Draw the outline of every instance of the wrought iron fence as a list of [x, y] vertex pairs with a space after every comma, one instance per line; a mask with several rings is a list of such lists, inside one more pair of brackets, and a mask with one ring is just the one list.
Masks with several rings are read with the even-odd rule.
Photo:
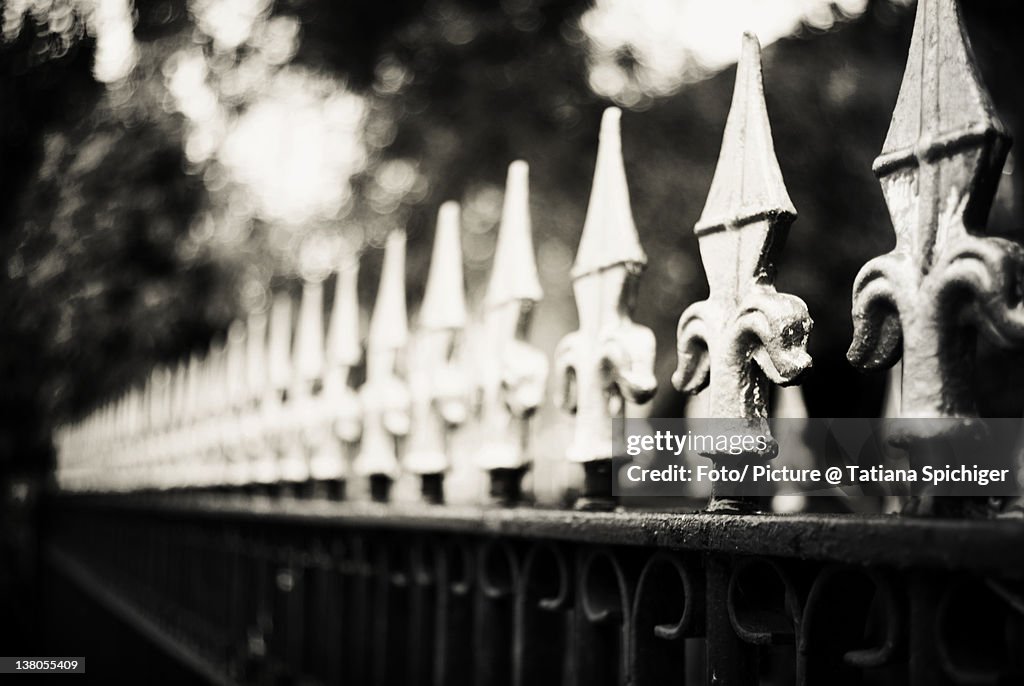
[[[654, 335], [631, 318], [635, 289], [647, 259], [634, 228], [620, 151], [618, 110], [605, 112], [591, 200], [571, 276], [581, 325], [559, 344], [551, 366], [560, 405], [575, 416], [568, 458], [584, 475], [572, 509], [536, 506], [523, 482], [535, 453], [529, 418], [543, 402], [550, 362], [529, 343], [529, 319], [542, 298], [533, 258], [525, 162], [512, 163], [482, 331], [488, 365], [469, 367], [457, 204], [441, 206], [430, 273], [416, 330], [407, 330], [403, 234], [391, 235], [367, 339], [364, 384], [351, 383], [362, 358], [354, 260], [339, 267], [326, 338], [322, 316], [326, 274], [305, 281], [292, 344], [292, 303], [286, 295], [233, 327], [225, 340], [174, 368], [155, 369], [149, 383], [61, 432], [49, 556], [57, 567], [189, 658], [208, 679], [229, 683], [880, 683], [1021, 683], [1024, 679], [1024, 527], [1012, 517], [1016, 502], [990, 504], [986, 519], [968, 519], [963, 500], [915, 499], [906, 514], [957, 513], [958, 518], [762, 513], [763, 501], [712, 492], [703, 513], [654, 512], [619, 506], [612, 493], [612, 422], [654, 394]], [[978, 431], [968, 382], [976, 334], [1010, 346], [1024, 339], [1021, 293], [1024, 248], [980, 232], [1009, 143], [974, 68], [955, 0], [920, 0], [903, 84], [882, 153], [875, 164], [896, 230], [896, 248], [864, 266], [853, 287], [854, 339], [848, 359], [862, 369], [897, 366], [898, 416], [947, 419], [957, 435]], [[756, 38], [746, 35], [716, 174], [697, 230], [711, 296], [681, 313], [674, 386], [688, 393], [706, 392], [708, 417], [737, 419], [767, 435], [772, 385], [792, 386], [812, 363], [805, 346], [813, 322], [801, 299], [774, 290], [775, 261], [795, 212], [775, 160]], [[473, 430], [473, 469], [487, 475], [486, 496], [471, 504], [452, 504], [453, 440], [459, 428]], [[913, 464], [922, 462], [938, 437], [922, 422], [892, 437]], [[394, 498], [395, 483], [413, 476], [420, 503]], [[736, 456], [706, 451], [704, 456], [723, 466]]]

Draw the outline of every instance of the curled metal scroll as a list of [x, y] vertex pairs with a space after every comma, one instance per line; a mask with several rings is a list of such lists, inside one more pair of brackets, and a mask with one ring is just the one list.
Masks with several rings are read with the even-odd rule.
[[891, 665], [903, 654], [906, 641], [906, 599], [888, 575], [876, 570], [830, 564], [817, 575], [808, 594], [803, 617], [803, 628], [798, 641], [798, 669], [802, 682], [815, 683], [822, 681], [838, 684], [861, 683], [864, 670]]
[[474, 614], [475, 664], [474, 672], [477, 683], [498, 684], [511, 684], [513, 659], [514, 627], [514, 597], [520, 586], [520, 562], [516, 551], [509, 542], [498, 540], [487, 540], [480, 545], [477, 560], [478, 593], [476, 599], [476, 609]]
[[577, 663], [581, 683], [595, 684], [608, 683], [627, 683], [629, 678], [630, 641], [632, 633], [632, 588], [622, 564], [616, 555], [608, 549], [600, 548], [586, 553], [579, 564], [578, 601], [584, 621], [578, 626]]
[[728, 611], [733, 628], [741, 639], [755, 645], [795, 644], [801, 628], [803, 603], [793, 576], [776, 561], [763, 558], [750, 558], [737, 562], [731, 578], [728, 593]]
[[437, 638], [433, 677], [433, 683], [439, 686], [451, 684], [455, 686], [472, 683], [472, 644], [474, 612], [472, 593], [476, 585], [476, 566], [474, 548], [468, 541], [460, 538], [446, 541], [434, 541], [432, 547], [435, 560], [437, 597], [435, 626]]
[[648, 559], [640, 574], [633, 606], [633, 635], [631, 645], [630, 670], [638, 683], [683, 683], [686, 677], [685, 651], [682, 639], [702, 635], [704, 630], [705, 595], [703, 569], [693, 570], [696, 561], [686, 563], [680, 555], [658, 551]]
[[543, 684], [561, 684], [570, 655], [572, 592], [572, 578], [568, 561], [563, 550], [554, 544], [540, 543], [531, 547], [524, 558], [519, 589], [516, 595], [513, 682], [516, 686], [531, 686]]
[[955, 684], [999, 685], [1024, 682], [1024, 669], [1020, 657], [1021, 634], [1024, 629], [1024, 597], [1020, 584], [1013, 585], [999, 581], [984, 582], [973, 578], [958, 578], [950, 581], [941, 594], [936, 613], [935, 637], [938, 657], [944, 674]]

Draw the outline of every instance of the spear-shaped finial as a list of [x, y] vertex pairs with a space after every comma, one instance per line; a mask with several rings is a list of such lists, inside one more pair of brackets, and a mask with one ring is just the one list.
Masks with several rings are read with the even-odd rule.
[[247, 474], [247, 486], [251, 487], [264, 482], [260, 475], [261, 466], [274, 459], [272, 449], [268, 444], [269, 439], [264, 422], [264, 412], [263, 405], [267, 396], [268, 383], [267, 354], [267, 317], [265, 311], [253, 311], [247, 316], [246, 324], [245, 375], [245, 396], [240, 425], [241, 441], [248, 465]]
[[306, 278], [303, 282], [298, 323], [295, 339], [293, 365], [295, 371], [294, 380], [305, 392], [311, 391], [313, 386], [322, 379], [324, 363], [323, 298], [323, 284], [321, 279]]
[[481, 363], [481, 417], [482, 443], [477, 452], [479, 465], [490, 473], [491, 496], [501, 504], [511, 504], [520, 498], [522, 477], [530, 462], [528, 454], [528, 421], [543, 399], [548, 369], [547, 358], [543, 353], [526, 342], [534, 306], [543, 297], [534, 256], [529, 201], [529, 167], [525, 161], [515, 161], [509, 165], [502, 214], [492, 270], [485, 300], [484, 324], [488, 349]]
[[282, 476], [280, 461], [285, 453], [288, 441], [286, 435], [288, 417], [284, 405], [284, 400], [291, 377], [292, 301], [288, 293], [277, 293], [272, 302], [269, 315], [266, 358], [267, 366], [267, 376], [261, 408], [263, 427], [263, 437], [269, 449], [264, 451], [255, 470], [256, 482], [263, 486], [274, 486]]
[[371, 319], [367, 343], [368, 347], [368, 355], [387, 357], [406, 346], [408, 341], [408, 328], [405, 286], [405, 233], [401, 231], [393, 231], [388, 237], [385, 248], [385, 254], [378, 291]]
[[592, 188], [582, 235], [571, 274], [573, 279], [621, 264], [646, 265], [646, 256], [640, 245], [632, 213], [621, 150], [620, 120], [622, 111], [612, 106], [604, 111], [601, 124], [598, 151]]
[[291, 353], [292, 331], [292, 299], [287, 293], [280, 293], [275, 296], [271, 308], [269, 327], [268, 352], [268, 371], [270, 387], [281, 394], [285, 392], [291, 380], [292, 364]]
[[653, 396], [656, 386], [653, 370], [655, 343], [653, 332], [631, 321], [637, 279], [646, 259], [640, 246], [632, 215], [621, 155], [619, 135], [620, 111], [611, 107], [605, 113], [602, 123], [593, 187], [576, 261], [572, 269], [573, 287], [579, 315], [579, 329], [563, 338], [556, 351], [556, 373], [561, 390], [558, 397], [560, 406], [576, 414], [574, 438], [568, 452], [568, 459], [584, 464], [586, 481], [580, 507], [607, 508], [614, 502], [611, 497], [612, 419], [624, 417], [626, 400], [645, 402]]
[[360, 392], [364, 419], [363, 439], [354, 466], [356, 473], [369, 478], [372, 498], [379, 501], [387, 500], [392, 482], [398, 473], [399, 465], [397, 439], [409, 432], [409, 396], [407, 386], [399, 374], [408, 339], [405, 287], [405, 233], [395, 230], [388, 238], [377, 297], [371, 321], [367, 347], [367, 379]]
[[694, 228], [697, 235], [738, 227], [770, 217], [781, 223], [794, 221], [796, 213], [784, 184], [776, 156], [764, 96], [760, 43], [752, 33], [744, 33], [742, 41], [741, 56], [738, 64], [731, 108], [728, 116], [716, 169], [701, 217]]
[[460, 208], [457, 202], [449, 201], [442, 204], [439, 211], [429, 273], [419, 317], [419, 325], [421, 329], [436, 331], [463, 329], [466, 323], [466, 316], [461, 243]]
[[313, 397], [322, 378], [324, 361], [323, 299], [323, 275], [317, 274], [304, 277], [300, 299], [299, 312], [292, 355], [292, 375], [287, 402], [288, 426], [288, 435], [281, 467], [282, 477], [286, 483], [302, 488], [310, 478], [310, 455], [316, 451], [321, 437], [316, 429], [317, 421]]
[[246, 407], [247, 394], [246, 373], [246, 335], [245, 324], [237, 319], [230, 326], [227, 335], [225, 357], [225, 385], [227, 408], [224, 419], [223, 440], [227, 461], [226, 480], [229, 485], [236, 487], [242, 486], [247, 482], [249, 463], [243, 439], [242, 426], [242, 417]]
[[[784, 186], [774, 152], [764, 99], [759, 45], [755, 36], [745, 33], [730, 113], [726, 125], [721, 152], [705, 209], [695, 228], [710, 287], [710, 298], [690, 306], [680, 318], [677, 336], [678, 366], [672, 380], [677, 389], [694, 394], [710, 384], [709, 418], [737, 420], [732, 430], [771, 438], [767, 418], [768, 381], [789, 386], [812, 364], [805, 345], [812, 323], [802, 299], [776, 292], [774, 287], [775, 257], [783, 245], [786, 230], [796, 215]], [[764, 451], [739, 454], [712, 452], [702, 453], [719, 464], [769, 459], [778, 451], [774, 440], [756, 441], [767, 446]], [[721, 509], [748, 509], [752, 503], [715, 492], [711, 507]]]
[[359, 264], [357, 255], [345, 254], [341, 260], [336, 279], [325, 353], [325, 366], [320, 417], [326, 430], [324, 443], [311, 460], [310, 466], [312, 478], [325, 486], [329, 497], [342, 498], [348, 469], [346, 459], [347, 446], [358, 440], [362, 429], [358, 396], [350, 385], [350, 372], [360, 361], [361, 351], [358, 293], [357, 287]]
[[[985, 426], [977, 417], [973, 392], [974, 352], [978, 332], [1002, 347], [1024, 344], [1024, 309], [1020, 305], [1020, 276], [1024, 269], [1024, 248], [1017, 242], [981, 235], [1010, 142], [981, 83], [955, 0], [919, 0], [906, 70], [883, 150], [874, 165], [897, 233], [895, 249], [866, 263], [855, 280], [853, 295], [854, 338], [847, 356], [854, 365], [867, 369], [887, 368], [903, 357], [900, 417], [921, 420], [889, 422], [891, 444], [907, 450], [912, 468], [943, 462], [940, 447], [963, 441], [965, 450], [984, 452]], [[911, 500], [908, 507], [923, 514], [940, 505], [960, 508], [962, 501], [927, 498]]]
[[326, 364], [328, 370], [354, 367], [359, 363], [362, 353], [359, 326], [358, 284], [359, 264], [358, 257], [353, 255], [345, 255], [341, 261], [337, 275], [326, 346]]
[[412, 422], [404, 464], [409, 471], [420, 476], [423, 496], [426, 501], [437, 503], [443, 501], [443, 475], [450, 466], [451, 430], [465, 421], [468, 413], [468, 384], [461, 359], [462, 335], [466, 321], [461, 242], [460, 211], [458, 203], [449, 201], [443, 204], [439, 211], [431, 262], [416, 334], [410, 355], [409, 382], [412, 401]]
[[529, 166], [525, 161], [519, 160], [509, 164], [500, 225], [492, 270], [485, 299], [486, 308], [494, 308], [509, 302], [539, 302], [544, 295], [539, 280], [534, 253], [532, 235], [532, 225], [529, 206]]
[[978, 75], [973, 55], [966, 36], [956, 0], [920, 0], [903, 80], [882, 151], [874, 164], [875, 173], [882, 177], [895, 170], [910, 167], [954, 153], [958, 149], [996, 145], [995, 154], [983, 157], [984, 164], [970, 172], [987, 176], [989, 182], [997, 181], [1009, 142], [1006, 132]]

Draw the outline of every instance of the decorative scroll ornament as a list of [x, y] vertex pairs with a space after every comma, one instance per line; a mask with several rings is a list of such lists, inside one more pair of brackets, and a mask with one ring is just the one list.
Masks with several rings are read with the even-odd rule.
[[355, 461], [354, 468], [356, 473], [370, 478], [372, 495], [376, 499], [386, 501], [392, 480], [397, 477], [399, 467], [398, 440], [410, 431], [410, 401], [408, 388], [400, 374], [408, 339], [408, 331], [405, 292], [405, 233], [396, 230], [388, 237], [378, 293], [371, 321], [367, 345], [367, 379], [360, 392], [364, 421], [364, 428], [360, 451]]
[[579, 329], [562, 339], [555, 352], [555, 369], [559, 406], [576, 415], [574, 436], [567, 455], [571, 461], [592, 465], [587, 474], [597, 478], [584, 489], [590, 492], [591, 486], [610, 491], [611, 474], [606, 470], [612, 457], [612, 419], [624, 417], [626, 400], [642, 403], [650, 399], [656, 390], [654, 373], [655, 339], [650, 329], [636, 324], [631, 319], [638, 280], [646, 261], [633, 220], [621, 152], [620, 133], [620, 109], [608, 108], [603, 117], [594, 180], [579, 249], [571, 273], [579, 318]]
[[412, 422], [404, 462], [406, 469], [422, 478], [424, 499], [435, 502], [442, 500], [441, 478], [450, 465], [450, 431], [465, 422], [468, 414], [469, 393], [462, 355], [462, 339], [467, 320], [463, 277], [459, 204], [447, 201], [440, 207], [431, 261], [417, 332], [410, 350], [409, 383], [412, 400]]
[[488, 356], [481, 369], [481, 403], [480, 414], [483, 440], [478, 453], [478, 466], [491, 472], [492, 495], [504, 500], [514, 500], [518, 497], [520, 476], [528, 464], [528, 420], [542, 402], [548, 370], [547, 359], [541, 351], [526, 342], [534, 308], [543, 297], [534, 256], [529, 208], [528, 165], [522, 160], [509, 165], [503, 209], [493, 266], [484, 304], [484, 325]]
[[867, 370], [889, 367], [902, 357], [901, 417], [944, 421], [904, 423], [889, 438], [894, 445], [909, 448], [911, 463], [921, 460], [936, 439], [956, 437], [971, 440], [984, 435], [971, 389], [977, 331], [1002, 347], [1024, 342], [1024, 309], [1021, 305], [1024, 250], [1017, 242], [981, 235], [1010, 142], [978, 77], [955, 0], [920, 0], [903, 81], [882, 152], [874, 163], [895, 229], [896, 245], [892, 251], [866, 263], [855, 280], [853, 295], [854, 338], [847, 356], [852, 364]]
[[318, 481], [331, 481], [342, 480], [347, 476], [346, 447], [358, 441], [362, 428], [358, 396], [350, 384], [350, 371], [358, 365], [362, 354], [360, 339], [357, 283], [359, 263], [357, 257], [346, 255], [338, 271], [326, 344], [323, 382], [318, 419], [326, 432], [318, 451], [311, 459], [311, 477]]
[[[726, 124], [719, 160], [702, 216], [694, 227], [710, 287], [709, 299], [691, 305], [680, 317], [677, 334], [678, 366], [672, 378], [677, 390], [696, 394], [710, 384], [709, 417], [739, 420], [739, 430], [770, 436], [767, 420], [768, 384], [791, 385], [812, 363], [805, 349], [812, 322], [802, 299], [775, 291], [775, 262], [796, 212], [786, 191], [775, 154], [764, 97], [759, 44], [755, 36], [744, 34], [731, 108]], [[773, 439], [764, 453], [705, 453], [717, 463], [731, 460], [770, 459], [778, 449]], [[712, 507], [731, 507], [730, 503], [716, 499]]]

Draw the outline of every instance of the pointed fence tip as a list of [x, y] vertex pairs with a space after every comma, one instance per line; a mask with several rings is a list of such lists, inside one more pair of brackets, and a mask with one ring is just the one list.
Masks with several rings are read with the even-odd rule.
[[306, 279], [303, 284], [298, 325], [294, 347], [294, 361], [296, 376], [296, 381], [310, 383], [322, 376], [324, 360], [323, 303], [323, 281], [319, 276]]
[[620, 123], [621, 111], [615, 107], [608, 107], [603, 114], [592, 188], [582, 234], [576, 258], [570, 274], [573, 279], [621, 264], [646, 265], [646, 256], [640, 244], [632, 213], [621, 149]]
[[743, 33], [741, 55], [737, 67], [732, 103], [727, 120], [718, 162], [702, 215], [694, 229], [698, 235], [742, 226], [755, 221], [786, 216], [795, 219], [796, 211], [786, 189], [776, 155], [765, 102], [759, 41], [752, 32]]
[[[991, 146], [994, 139], [1009, 139], [1006, 131], [978, 74], [977, 66], [956, 0], [919, 0], [905, 71], [887, 135], [880, 154], [872, 168], [880, 178], [897, 169], [915, 167], [929, 158], [948, 156], [968, 144], [972, 148]], [[1001, 167], [1004, 157], [997, 155], [988, 164]]]
[[446, 201], [440, 208], [426, 288], [419, 318], [420, 327], [427, 330], [463, 329], [466, 323], [465, 289], [463, 277], [460, 214], [460, 205], [454, 201]]
[[275, 296], [271, 307], [268, 342], [268, 374], [271, 385], [274, 389], [283, 390], [290, 383], [291, 365], [292, 309], [292, 298], [286, 293], [280, 293]]
[[539, 280], [533, 248], [531, 216], [529, 206], [529, 166], [525, 161], [517, 160], [509, 165], [502, 213], [492, 269], [485, 301], [487, 307], [496, 307], [512, 301], [522, 301], [538, 302], [543, 298], [543, 292]]
[[600, 137], [601, 141], [608, 140], [610, 144], [621, 146], [621, 109], [617, 107], [608, 107], [603, 111], [600, 132]]
[[385, 255], [368, 337], [368, 348], [379, 351], [398, 350], [405, 346], [408, 340], [408, 329], [405, 286], [405, 262], [406, 236], [403, 230], [394, 230], [389, 234], [385, 247]]
[[358, 295], [358, 282], [359, 264], [358, 255], [346, 253], [342, 257], [337, 273], [333, 302], [326, 345], [326, 362], [330, 368], [345, 367], [352, 367], [358, 364], [361, 355], [360, 342], [360, 331]]

